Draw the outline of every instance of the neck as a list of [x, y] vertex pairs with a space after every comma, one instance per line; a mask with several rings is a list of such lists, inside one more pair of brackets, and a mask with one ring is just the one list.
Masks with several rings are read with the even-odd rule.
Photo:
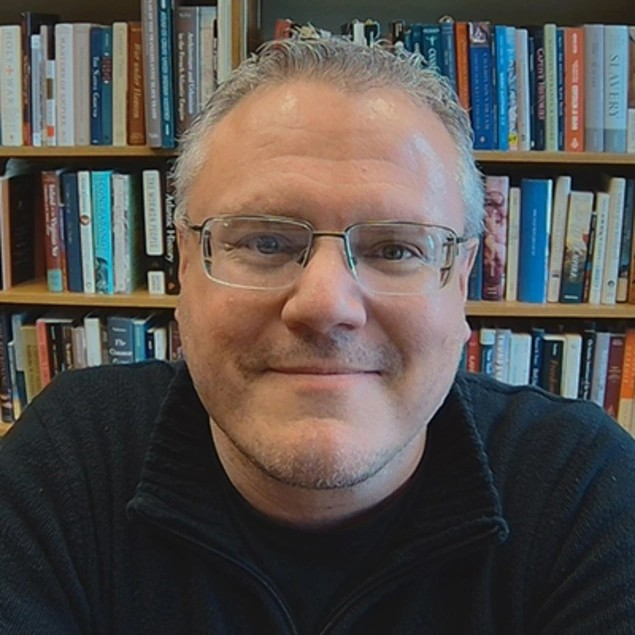
[[390, 463], [365, 480], [348, 487], [325, 489], [305, 488], [283, 482], [273, 477], [247, 458], [212, 420], [210, 425], [215, 447], [221, 463], [231, 483], [250, 505], [257, 511], [267, 517], [282, 524], [311, 529], [323, 529], [340, 526], [355, 522], [399, 494], [414, 473], [422, 457], [425, 439], [415, 438]]

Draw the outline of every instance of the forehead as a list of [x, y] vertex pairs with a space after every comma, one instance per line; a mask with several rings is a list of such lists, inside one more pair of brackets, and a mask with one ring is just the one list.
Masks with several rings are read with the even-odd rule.
[[239, 211], [262, 212], [321, 214], [328, 208], [337, 223], [345, 208], [360, 218], [342, 218], [343, 223], [371, 219], [368, 214], [377, 214], [379, 219], [400, 214], [431, 222], [447, 222], [447, 218], [420, 218], [422, 209], [443, 203], [446, 212], [460, 208], [456, 178], [457, 152], [452, 139], [439, 118], [428, 108], [417, 106], [400, 90], [376, 89], [361, 93], [347, 93], [317, 82], [301, 81], [259, 89], [242, 100], [212, 131], [205, 140], [205, 161], [191, 190], [190, 214], [210, 215], [210, 206], [222, 213], [234, 213]]

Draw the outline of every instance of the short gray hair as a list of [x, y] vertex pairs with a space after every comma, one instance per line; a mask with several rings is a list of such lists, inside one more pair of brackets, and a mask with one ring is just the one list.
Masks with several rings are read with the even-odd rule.
[[190, 188], [205, 161], [207, 149], [205, 141], [213, 127], [245, 97], [262, 86], [280, 85], [299, 78], [324, 82], [343, 91], [363, 93], [371, 89], [400, 89], [417, 105], [428, 107], [439, 117], [451, 136], [458, 150], [457, 182], [465, 210], [465, 236], [476, 236], [482, 231], [484, 208], [484, 190], [482, 176], [473, 159], [473, 133], [468, 116], [458, 102], [455, 94], [448, 81], [437, 73], [422, 66], [422, 58], [385, 43], [368, 46], [359, 45], [340, 38], [324, 39], [303, 39], [292, 38], [265, 43], [254, 56], [247, 58], [214, 93], [194, 123], [180, 141], [181, 152], [173, 171], [177, 223], [187, 219], [187, 201]]

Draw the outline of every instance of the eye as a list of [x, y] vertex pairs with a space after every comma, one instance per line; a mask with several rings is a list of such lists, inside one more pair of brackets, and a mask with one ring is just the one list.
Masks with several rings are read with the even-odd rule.
[[422, 258], [423, 255], [420, 249], [414, 246], [403, 243], [391, 242], [385, 242], [374, 245], [369, 251], [367, 255], [369, 257], [379, 258], [387, 261], [396, 262], [407, 260], [413, 258]]
[[293, 247], [289, 241], [280, 236], [272, 234], [256, 234], [242, 237], [233, 247], [252, 250], [263, 255], [274, 255], [284, 253], [293, 253]]

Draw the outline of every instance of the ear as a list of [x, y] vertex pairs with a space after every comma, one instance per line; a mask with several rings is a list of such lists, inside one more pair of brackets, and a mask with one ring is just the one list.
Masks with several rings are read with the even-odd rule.
[[471, 239], [462, 246], [458, 257], [456, 263], [457, 274], [459, 278], [460, 291], [464, 301], [467, 301], [468, 286], [470, 273], [475, 263], [477, 254], [480, 247], [481, 241], [480, 237], [476, 237]]

